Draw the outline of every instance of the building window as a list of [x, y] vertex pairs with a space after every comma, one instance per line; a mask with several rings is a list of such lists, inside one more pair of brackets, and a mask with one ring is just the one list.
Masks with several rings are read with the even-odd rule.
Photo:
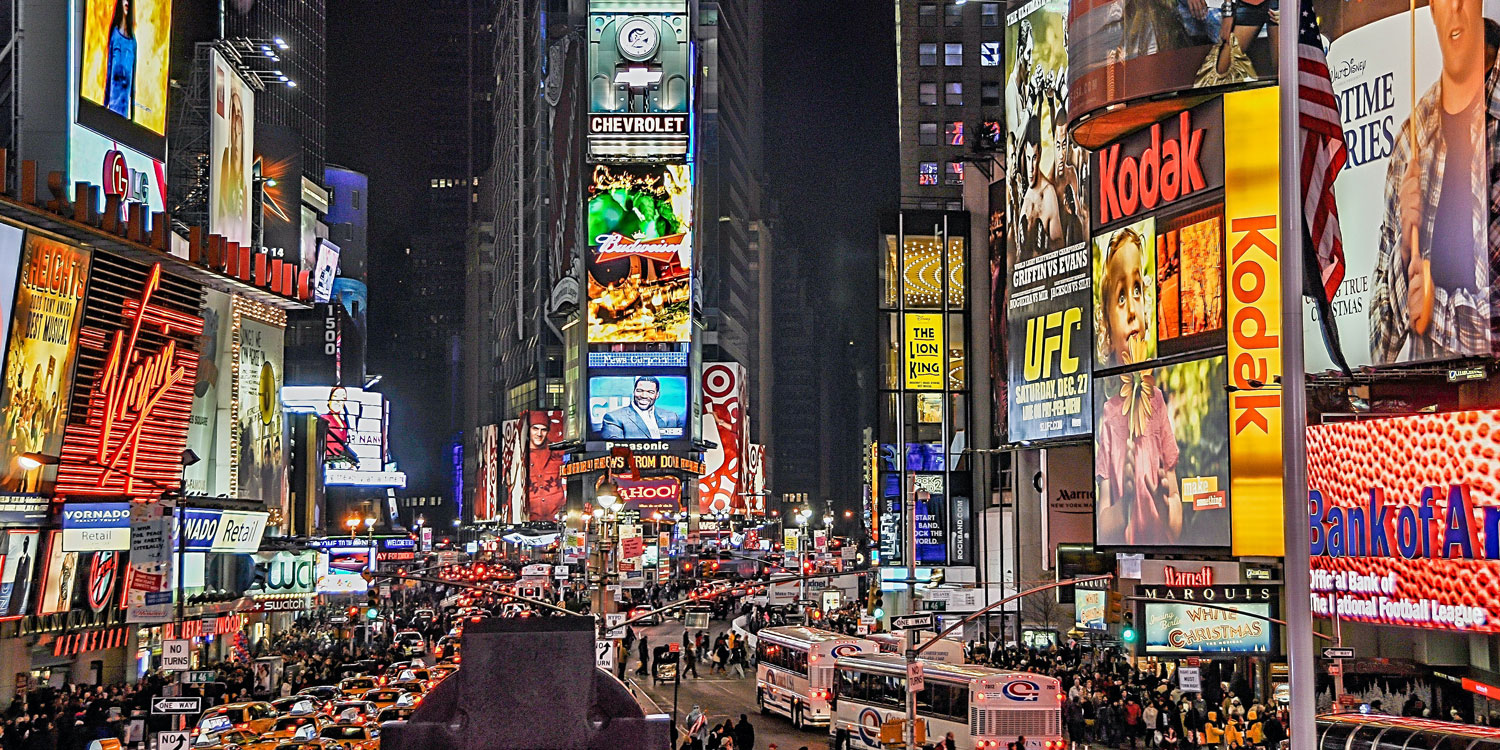
[[938, 162], [920, 162], [919, 169], [918, 184], [922, 186], [936, 186], [938, 183]]
[[1000, 8], [1001, 3], [995, 2], [985, 2], [981, 4], [981, 25], [984, 27], [999, 27], [1001, 14]]
[[964, 125], [962, 121], [954, 121], [946, 124], [945, 129], [945, 141], [947, 145], [954, 146], [963, 146], [965, 141], [964, 134]]
[[938, 9], [936, 4], [929, 3], [925, 3], [918, 6], [918, 25], [921, 27], [936, 27], [938, 24]]
[[1000, 82], [981, 82], [981, 106], [1001, 106], [1002, 91]]
[[998, 67], [1001, 63], [1001, 46], [999, 41], [990, 41], [988, 42], [981, 42], [980, 53], [980, 65], [986, 67]]
[[923, 122], [919, 124], [919, 145], [937, 145], [937, 122]]
[[938, 95], [937, 84], [934, 82], [921, 82], [919, 85], [919, 105], [935, 106], [937, 103]]
[[933, 66], [937, 64], [937, 43], [923, 43], [919, 45], [919, 65], [924, 66]]
[[946, 165], [945, 177], [944, 181], [946, 185], [963, 185], [964, 179], [964, 163], [960, 161], [949, 161]]
[[351, 194], [351, 208], [355, 210], [360, 210], [360, 191], [354, 190]]
[[947, 66], [963, 66], [963, 43], [946, 43], [944, 46], [944, 64]]
[[963, 105], [963, 86], [962, 82], [949, 82], [945, 84], [945, 92], [944, 103], [949, 106], [959, 106]]
[[962, 20], [963, 6], [955, 3], [945, 5], [945, 25], [951, 27], [962, 26]]

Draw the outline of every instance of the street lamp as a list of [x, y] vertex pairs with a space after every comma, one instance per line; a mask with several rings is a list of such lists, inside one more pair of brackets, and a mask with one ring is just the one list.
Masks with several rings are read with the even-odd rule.
[[17, 457], [17, 463], [24, 469], [28, 471], [33, 471], [48, 465], [56, 465], [60, 463], [60, 457], [36, 452], [26, 452]]
[[351, 539], [355, 537], [357, 528], [360, 524], [360, 520], [356, 517], [349, 517], [345, 522], [346, 527], [350, 530]]

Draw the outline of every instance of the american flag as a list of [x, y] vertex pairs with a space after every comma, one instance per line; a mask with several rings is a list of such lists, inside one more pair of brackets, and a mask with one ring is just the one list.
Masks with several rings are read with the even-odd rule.
[[1305, 229], [1316, 254], [1317, 268], [1325, 300], [1331, 300], [1345, 275], [1345, 262], [1333, 184], [1346, 162], [1347, 154], [1340, 117], [1316, 15], [1309, 0], [1302, 0], [1298, 44], [1298, 89], [1301, 137], [1300, 173]]

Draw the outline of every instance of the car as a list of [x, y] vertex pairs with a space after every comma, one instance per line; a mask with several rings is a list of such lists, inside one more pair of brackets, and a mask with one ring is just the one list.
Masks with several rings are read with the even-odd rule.
[[441, 663], [429, 668], [429, 674], [432, 676], [430, 682], [434, 684], [438, 683], [445, 679], [454, 672], [458, 671], [458, 666], [454, 664]]
[[280, 715], [293, 715], [314, 714], [324, 701], [318, 699], [310, 695], [299, 694], [270, 700], [270, 702]]
[[459, 638], [453, 635], [444, 635], [438, 639], [434, 649], [434, 657], [441, 659], [446, 659], [451, 658], [459, 653]]
[[326, 712], [338, 722], [350, 723], [372, 721], [378, 714], [378, 709], [374, 703], [362, 700], [345, 700], [331, 703], [325, 708]]
[[426, 652], [426, 642], [422, 634], [414, 630], [397, 632], [394, 637], [394, 642], [404, 655], [420, 655]]
[[422, 680], [413, 679], [404, 681], [393, 682], [386, 687], [405, 692], [419, 698], [428, 691], [428, 683]]
[[400, 697], [405, 694], [405, 691], [388, 687], [369, 690], [362, 696], [362, 700], [373, 704], [380, 709], [395, 705]]
[[325, 727], [320, 732], [320, 737], [326, 740], [332, 740], [345, 750], [379, 750], [379, 739], [380, 733], [379, 728], [362, 724], [341, 723]]
[[264, 742], [264, 738], [260, 734], [234, 729], [226, 732], [215, 732], [199, 734], [193, 743], [194, 750], [203, 750], [237, 748], [242, 748]]
[[414, 711], [416, 707], [400, 706], [393, 706], [381, 710], [378, 716], [377, 721], [382, 724], [388, 721], [401, 720], [408, 720]]
[[431, 678], [431, 674], [425, 667], [417, 666], [400, 671], [395, 679], [396, 682], [415, 681], [426, 681]]
[[[236, 729], [250, 732], [257, 735], [264, 732], [274, 721], [277, 716], [277, 711], [269, 702], [259, 701], [226, 704], [209, 709], [202, 714], [197, 724], [200, 734]], [[223, 724], [224, 719], [228, 719], [229, 727]]]
[[415, 610], [412, 620], [414, 628], [434, 622], [436, 618], [436, 614], [433, 609], [424, 609]]
[[311, 736], [316, 736], [317, 731], [321, 729], [323, 725], [327, 723], [326, 719], [314, 714], [283, 715], [275, 720], [270, 729], [265, 732], [264, 736], [279, 740], [297, 739], [299, 730], [306, 732], [305, 727], [311, 727]]
[[339, 682], [338, 688], [342, 698], [347, 699], [353, 699], [378, 686], [375, 678], [367, 676], [347, 677]]
[[[652, 612], [652, 608], [644, 606], [632, 608], [629, 612], [627, 619], [634, 620], [638, 617]], [[639, 624], [656, 625], [661, 623], [660, 614], [651, 614], [637, 621]]]
[[326, 702], [338, 699], [341, 695], [338, 686], [326, 685], [322, 686], [313, 686], [302, 689], [295, 695], [302, 696], [310, 696], [322, 702]]

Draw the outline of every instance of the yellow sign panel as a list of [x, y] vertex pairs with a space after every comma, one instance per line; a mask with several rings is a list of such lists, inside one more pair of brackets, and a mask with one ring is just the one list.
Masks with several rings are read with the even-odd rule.
[[1277, 382], [1282, 374], [1279, 197], [1279, 95], [1276, 86], [1224, 95], [1225, 210], [1228, 256], [1229, 384], [1237, 388], [1229, 394], [1230, 424], [1232, 555], [1280, 556], [1284, 554], [1282, 488], [1282, 396]]
[[905, 315], [904, 376], [905, 388], [909, 390], [941, 390], [943, 386], [944, 354], [943, 315], [931, 313], [909, 313]]

